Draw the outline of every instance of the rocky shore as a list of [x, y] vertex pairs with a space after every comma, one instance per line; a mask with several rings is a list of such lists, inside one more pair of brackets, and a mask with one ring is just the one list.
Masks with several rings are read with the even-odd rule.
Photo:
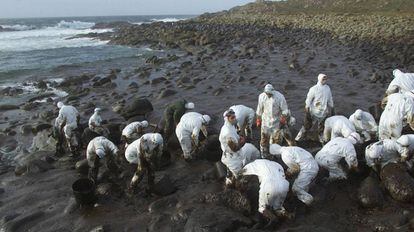
[[[285, 95], [289, 106], [298, 123], [294, 128], [295, 132], [300, 128], [303, 117], [304, 102], [308, 88], [315, 84], [318, 73], [325, 73], [329, 76], [337, 113], [348, 116], [358, 108], [368, 111], [381, 100], [386, 86], [392, 80], [391, 69], [398, 68], [404, 71], [414, 71], [414, 37], [412, 27], [414, 19], [412, 12], [387, 5], [382, 1], [375, 2], [379, 6], [370, 12], [341, 10], [340, 5], [333, 6], [321, 1], [305, 1], [308, 7], [291, 10], [298, 1], [288, 3], [256, 3], [219, 13], [203, 15], [195, 19], [173, 23], [157, 23], [138, 25], [118, 23], [113, 33], [93, 36], [97, 38], [110, 39], [113, 44], [132, 46], [144, 46], [165, 51], [160, 56], [146, 57], [146, 62], [131, 72], [115, 69], [69, 77], [60, 82], [47, 81], [35, 83], [46, 91], [37, 98], [20, 104], [0, 105], [0, 139], [1, 169], [0, 202], [1, 228], [8, 231], [252, 231], [255, 223], [256, 196], [250, 192], [240, 193], [233, 190], [223, 190], [223, 183], [216, 179], [214, 162], [220, 154], [217, 142], [217, 134], [222, 124], [221, 113], [233, 104], [244, 104], [255, 109], [258, 95], [268, 81]], [[119, 141], [119, 129], [131, 121], [146, 118], [153, 123], [158, 123], [166, 105], [175, 99], [184, 98], [195, 102], [197, 111], [211, 115], [213, 120], [209, 133], [208, 145], [198, 160], [190, 164], [183, 161], [176, 141], [170, 142], [171, 163], [158, 172], [155, 179], [160, 180], [168, 176], [176, 191], [168, 196], [145, 194], [143, 182], [137, 195], [130, 196], [123, 191], [133, 172], [133, 168], [123, 162], [123, 183], [112, 183], [103, 175], [97, 189], [100, 204], [91, 209], [78, 209], [72, 196], [71, 184], [78, 178], [74, 160], [66, 156], [56, 157], [45, 142], [57, 110], [53, 103], [59, 96], [47, 92], [51, 87], [69, 93], [63, 99], [66, 103], [76, 106], [81, 114], [83, 128], [96, 107], [104, 108], [105, 125], [112, 133], [112, 140]], [[344, 182], [328, 184], [321, 182], [324, 172], [309, 192], [317, 198], [313, 207], [307, 208], [289, 194], [285, 204], [287, 209], [296, 214], [295, 219], [279, 222], [276, 228], [282, 231], [408, 231], [414, 227], [414, 207], [394, 192], [389, 193], [385, 189], [392, 188], [392, 170], [382, 178], [365, 168], [362, 149], [359, 148], [360, 172], [350, 174], [350, 179]], [[19, 89], [1, 90], [2, 95], [14, 96], [21, 93]], [[315, 153], [320, 147], [312, 143], [298, 144]], [[259, 133], [256, 128], [254, 144], [258, 143]], [[257, 188], [257, 181], [252, 181], [252, 188]], [[98, 25], [98, 27], [113, 27], [113, 25]], [[143, 105], [142, 99], [150, 101]]]

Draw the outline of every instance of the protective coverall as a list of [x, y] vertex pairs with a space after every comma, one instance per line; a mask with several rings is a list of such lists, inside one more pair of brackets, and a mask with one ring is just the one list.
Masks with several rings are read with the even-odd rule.
[[[226, 183], [228, 185], [233, 183], [234, 178], [237, 178], [243, 166], [252, 161], [260, 157], [260, 153], [254, 145], [247, 143], [237, 134], [237, 130], [235, 126], [237, 120], [230, 121], [226, 115], [228, 111], [226, 111], [224, 117], [225, 122], [221, 129], [219, 137], [221, 148], [223, 152], [221, 160], [224, 165], [228, 168]], [[233, 115], [234, 117], [234, 111], [230, 110]]]
[[343, 179], [347, 178], [346, 174], [339, 164], [340, 160], [344, 157], [349, 168], [357, 168], [358, 162], [355, 149], [353, 144], [356, 144], [357, 140], [351, 137], [345, 138], [338, 137], [333, 139], [329, 142], [316, 154], [315, 158], [318, 163], [320, 167], [327, 169], [329, 172], [329, 180]]
[[300, 172], [292, 187], [292, 191], [296, 194], [299, 200], [308, 205], [310, 205], [313, 201], [313, 196], [308, 193], [309, 186], [316, 177], [318, 173], [319, 169], [318, 164], [314, 158], [311, 153], [299, 147], [294, 146], [290, 147], [283, 147], [273, 143], [270, 147], [270, 154], [281, 157], [283, 161], [288, 167], [287, 173], [292, 174]]
[[380, 169], [384, 167], [390, 163], [398, 163], [403, 158], [404, 154], [404, 149], [397, 141], [389, 139], [385, 139], [374, 143], [366, 147], [365, 154], [365, 158], [368, 166], [378, 171], [376, 165], [380, 165]]
[[369, 141], [373, 138], [374, 140], [378, 131], [378, 126], [373, 116], [369, 113], [359, 109], [355, 111], [355, 113], [350, 116], [349, 119], [353, 124], [356, 130], [359, 134], [363, 136], [365, 142]]
[[75, 107], [69, 105], [65, 105], [61, 102], [59, 102], [58, 105], [59, 110], [59, 114], [55, 121], [55, 125], [59, 130], [59, 132], [63, 131], [69, 147], [72, 152], [78, 145], [78, 141], [74, 136], [75, 130], [77, 129], [80, 117], [79, 113], [76, 109]]
[[285, 178], [285, 174], [282, 166], [276, 162], [263, 159], [258, 159], [248, 164], [243, 168], [242, 173], [244, 175], [257, 175], [260, 183], [259, 196], [259, 205], [258, 210], [261, 214], [268, 208], [270, 208], [281, 214], [287, 213], [283, 206], [286, 196], [289, 190], [289, 182]]
[[132, 189], [136, 187], [142, 179], [146, 171], [147, 174], [149, 187], [152, 188], [154, 183], [155, 174], [154, 172], [161, 159], [163, 151], [163, 139], [160, 133], [147, 133], [137, 140], [131, 143], [127, 148], [125, 152], [125, 157], [128, 162], [132, 164], [137, 164], [137, 168], [132, 179], [130, 183], [130, 188]]
[[325, 143], [336, 137], [344, 137], [344, 138], [348, 137], [352, 134], [353, 134], [359, 139], [360, 135], [357, 135], [356, 130], [352, 122], [350, 122], [348, 118], [345, 117], [340, 115], [335, 115], [337, 116], [332, 116], [326, 119], [325, 122], [323, 136], [323, 141], [321, 142]]
[[97, 181], [98, 171], [99, 173], [100, 160], [105, 158], [108, 169], [114, 174], [116, 174], [118, 170], [115, 160], [115, 158], [118, 152], [118, 148], [108, 139], [102, 136], [94, 138], [90, 141], [87, 147], [86, 153], [88, 164], [90, 168], [89, 173], [89, 177], [95, 181]]
[[167, 107], [164, 112], [164, 118], [165, 122], [164, 127], [164, 137], [166, 141], [167, 142], [169, 138], [173, 133], [177, 124], [178, 124], [181, 118], [185, 113], [188, 110], [194, 109], [194, 104], [183, 99], [175, 102], [167, 106]]
[[88, 126], [90, 130], [100, 135], [107, 135], [109, 134], [107, 130], [102, 126], [102, 122], [101, 113], [100, 115], [101, 110], [100, 108], [96, 108], [94, 111], [94, 113], [90, 118], [88, 122]]
[[239, 132], [241, 135], [246, 136], [252, 139], [252, 126], [254, 122], [255, 112], [252, 108], [242, 105], [235, 105], [230, 107], [235, 113], [237, 121], [237, 125]]
[[196, 112], [188, 112], [182, 116], [180, 121], [177, 126], [175, 132], [182, 149], [184, 158], [187, 160], [192, 158], [192, 155], [198, 146], [199, 144], [199, 136], [200, 130], [207, 139], [207, 135], [208, 136], [206, 127], [210, 121], [210, 117], [207, 115], [202, 115]]
[[299, 141], [306, 137], [309, 130], [316, 124], [318, 128], [318, 133], [321, 141], [325, 119], [333, 114], [334, 105], [333, 100], [332, 94], [330, 88], [327, 84], [324, 84], [324, 80], [327, 76], [323, 74], [319, 74], [318, 79], [318, 83], [309, 89], [305, 103], [305, 115], [304, 124], [295, 139], [297, 141]]
[[408, 123], [413, 130], [414, 128], [414, 102], [412, 94], [408, 93], [404, 94], [400, 93], [395, 93], [388, 96], [388, 102], [380, 118], [379, 125], [379, 140], [388, 139], [398, 139], [401, 135], [403, 128]]
[[133, 122], [127, 125], [122, 131], [122, 135], [124, 138], [127, 144], [129, 144], [133, 142], [135, 140], [142, 136], [144, 128], [147, 128], [149, 124], [148, 123], [147, 121], [138, 122], [137, 120], [137, 122]]
[[[288, 109], [287, 103], [283, 95], [277, 91], [275, 91], [272, 85], [269, 84], [265, 86], [265, 91], [259, 95], [258, 101], [257, 112], [256, 110], [257, 118], [257, 126], [261, 126], [261, 131], [260, 150], [263, 156], [269, 153], [269, 145], [275, 143], [281, 143], [284, 136], [290, 146], [294, 144], [294, 141], [289, 130], [285, 129], [281, 132], [281, 126], [286, 127], [288, 123], [290, 115], [290, 111]], [[281, 119], [284, 121], [282, 126]]]
[[402, 93], [407, 92], [414, 90], [414, 73], [404, 73], [398, 69], [393, 70], [393, 76], [394, 78], [389, 85], [388, 89], [387, 87], [386, 95], [390, 95], [390, 94], [394, 93], [397, 87], [398, 91]]

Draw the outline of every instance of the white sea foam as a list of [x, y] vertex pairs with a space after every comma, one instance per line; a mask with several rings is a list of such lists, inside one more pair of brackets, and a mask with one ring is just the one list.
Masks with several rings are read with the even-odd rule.
[[2, 28], [15, 30], [19, 31], [30, 30], [34, 29], [37, 27], [30, 25], [26, 25], [17, 24], [13, 25], [0, 25]]
[[156, 22], [175, 22], [187, 19], [185, 18], [169, 18], [157, 19], [153, 18], [155, 19], [151, 19], [151, 21]]
[[111, 31], [111, 29], [89, 29], [95, 24], [93, 23], [76, 21], [72, 22], [61, 21], [55, 26], [37, 29], [21, 31], [4, 32], [0, 33], [0, 51], [13, 52], [26, 51], [50, 49], [63, 48], [94, 46], [102, 45], [107, 43], [107, 41], [101, 41], [89, 38], [80, 38], [70, 39], [71, 37], [82, 34], [95, 33], [101, 33]]

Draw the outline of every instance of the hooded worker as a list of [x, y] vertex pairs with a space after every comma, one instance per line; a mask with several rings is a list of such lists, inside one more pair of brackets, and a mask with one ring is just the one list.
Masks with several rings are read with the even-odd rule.
[[276, 162], [263, 159], [256, 159], [256, 160], [244, 166], [242, 171], [242, 175], [256, 175], [258, 178], [260, 183], [259, 196], [259, 204], [258, 211], [266, 217], [269, 218], [269, 215], [272, 215], [271, 211], [275, 211], [277, 216], [287, 216], [287, 212], [283, 206], [286, 196], [289, 190], [289, 182], [286, 180], [284, 171], [282, 166]]
[[131, 143], [142, 136], [143, 133], [145, 128], [146, 128], [150, 125], [149, 124], [146, 120], [139, 122], [138, 121], [128, 124], [122, 131], [122, 136], [125, 141], [127, 145]]
[[237, 121], [236, 120], [235, 112], [230, 109], [223, 113], [224, 120], [224, 124], [221, 129], [219, 137], [221, 148], [223, 152], [221, 160], [222, 162], [228, 169], [226, 181], [226, 185], [230, 185], [234, 183], [234, 181], [239, 175], [244, 165], [245, 165], [260, 157], [260, 153], [255, 146], [249, 143], [245, 143], [244, 137], [240, 137], [237, 132], [236, 125]]
[[58, 130], [60, 134], [64, 133], [66, 140], [70, 150], [73, 152], [77, 149], [78, 145], [78, 143], [77, 139], [74, 134], [75, 134], [75, 131], [78, 127], [79, 122], [80, 118], [79, 112], [77, 111], [75, 107], [68, 105], [64, 105], [64, 103], [63, 102], [59, 102], [58, 101], [57, 106], [59, 109], [59, 114], [55, 121], [55, 125]]
[[100, 160], [105, 159], [107, 168], [114, 174], [117, 174], [118, 170], [118, 166], [116, 164], [116, 157], [118, 152], [118, 148], [111, 141], [101, 135], [100, 137], [96, 137], [90, 141], [87, 147], [86, 154], [88, 164], [90, 168], [89, 173], [89, 178], [93, 179], [96, 183], [97, 177], [99, 172]]
[[363, 138], [365, 142], [375, 139], [378, 131], [378, 126], [373, 116], [369, 113], [361, 110], [362, 109], [357, 109], [354, 114], [352, 114], [349, 118], [349, 122], [350, 120], [353, 124], [356, 130]]
[[337, 116], [332, 116], [326, 119], [324, 125], [323, 139], [320, 143], [326, 143], [332, 139], [338, 137], [342, 137], [346, 138], [350, 136], [352, 133], [354, 138], [357, 138], [357, 141], [360, 142], [360, 135], [357, 133], [355, 128], [352, 122], [349, 121], [349, 119], [341, 115], [335, 115]]
[[299, 174], [292, 187], [292, 191], [297, 195], [298, 199], [307, 205], [310, 205], [313, 201], [313, 196], [308, 193], [309, 187], [318, 174], [319, 168], [318, 164], [314, 158], [311, 153], [299, 147], [293, 146], [287, 147], [281, 146], [277, 144], [271, 144], [270, 147], [270, 154], [281, 158], [286, 165], [288, 166], [287, 175], [290, 176], [299, 172]]
[[405, 127], [408, 123], [413, 130], [414, 128], [414, 104], [413, 93], [395, 93], [388, 96], [388, 102], [380, 118], [379, 125], [379, 140], [388, 139], [398, 139], [401, 135], [404, 125]]
[[[365, 154], [365, 158], [368, 166], [372, 168], [377, 171], [379, 171], [377, 167], [378, 165], [381, 169], [390, 163], [397, 163], [401, 161], [406, 161], [408, 155], [408, 151], [406, 152], [403, 146], [397, 141], [389, 139], [385, 139], [374, 143], [366, 147]], [[404, 138], [401, 140], [405, 140]]]
[[334, 105], [332, 95], [330, 88], [327, 84], [328, 77], [324, 74], [318, 74], [318, 83], [309, 89], [305, 103], [305, 115], [304, 124], [295, 139], [296, 141], [300, 141], [306, 137], [309, 130], [317, 123], [319, 137], [322, 141], [322, 135], [324, 126], [324, 122], [326, 118], [334, 114]]
[[201, 114], [196, 112], [189, 112], [182, 115], [181, 119], [176, 128], [175, 132], [182, 149], [184, 158], [186, 160], [192, 160], [192, 155], [196, 150], [199, 145], [199, 136], [200, 130], [207, 139], [208, 134], [206, 126], [208, 125], [211, 119], [210, 116]]
[[134, 189], [143, 178], [145, 173], [147, 173], [149, 189], [153, 188], [155, 175], [155, 170], [158, 166], [162, 156], [163, 152], [163, 145], [164, 141], [160, 133], [147, 133], [137, 140], [136, 140], [128, 146], [125, 152], [125, 157], [128, 162], [132, 164], [137, 164], [137, 168], [135, 173], [130, 183], [129, 189]]
[[101, 115], [102, 109], [100, 108], [95, 108], [94, 111], [94, 113], [90, 118], [88, 122], [88, 125], [89, 129], [97, 134], [104, 136], [106, 136], [109, 134], [107, 130], [107, 129], [102, 126], [102, 120]]
[[164, 129], [164, 137], [167, 144], [170, 137], [173, 133], [177, 125], [180, 121], [181, 117], [185, 114], [187, 110], [191, 110], [195, 108], [194, 103], [190, 102], [187, 102], [187, 101], [183, 99], [175, 102], [167, 106], [164, 112], [164, 118], [165, 122]]
[[281, 131], [281, 127], [286, 128], [290, 120], [290, 112], [288, 108], [287, 103], [283, 95], [279, 92], [275, 90], [271, 84], [267, 84], [264, 89], [264, 92], [260, 94], [258, 100], [258, 104], [256, 113], [257, 117], [256, 121], [256, 125], [261, 128], [261, 133], [260, 150], [263, 156], [269, 154], [269, 145], [275, 143], [281, 143], [284, 136], [290, 146], [294, 144], [294, 140], [292, 139], [291, 134], [289, 130], [285, 130]]
[[249, 138], [252, 139], [252, 126], [254, 122], [255, 112], [252, 108], [242, 105], [235, 105], [228, 108], [231, 109], [235, 112], [237, 122], [237, 126], [240, 134]]
[[398, 69], [394, 69], [396, 70], [393, 70], [393, 78], [394, 78], [389, 85], [389, 86], [386, 91], [386, 96], [387, 96], [394, 93], [401, 92], [401, 93], [408, 92], [414, 90], [414, 73], [404, 73]]
[[348, 178], [345, 172], [340, 166], [339, 162], [344, 157], [349, 169], [356, 169], [358, 166], [358, 162], [356, 152], [354, 146], [357, 143], [358, 139], [353, 137], [352, 134], [347, 138], [336, 137], [329, 142], [316, 154], [315, 158], [318, 163], [320, 167], [327, 169], [329, 172], [329, 180], [346, 179]]

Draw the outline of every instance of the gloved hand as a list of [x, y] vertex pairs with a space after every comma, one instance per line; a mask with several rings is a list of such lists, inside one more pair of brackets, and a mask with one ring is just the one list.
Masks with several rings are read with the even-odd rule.
[[258, 117], [256, 120], [256, 126], [259, 127], [261, 126], [261, 118]]
[[305, 111], [307, 114], [310, 110], [309, 107], [305, 107]]

